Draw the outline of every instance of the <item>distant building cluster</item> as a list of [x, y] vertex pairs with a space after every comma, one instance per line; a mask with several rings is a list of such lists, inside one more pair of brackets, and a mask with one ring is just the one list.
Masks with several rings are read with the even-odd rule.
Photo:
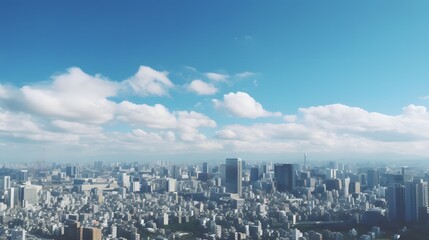
[[[22, 165], [14, 163], [4, 164], [0, 171], [0, 239], [58, 239], [81, 240], [122, 239], [226, 239], [330, 240], [353, 239], [371, 240], [379, 238], [398, 239], [404, 232], [403, 225], [410, 223], [427, 223], [429, 219], [429, 176], [423, 169], [350, 165], [333, 162], [310, 166], [305, 155], [304, 163], [249, 163], [239, 158], [228, 158], [222, 163], [176, 164], [167, 162], [106, 164], [101, 161], [90, 164], [53, 164], [49, 166]], [[387, 232], [382, 229], [397, 226], [397, 232]], [[371, 231], [361, 232], [362, 226]]]

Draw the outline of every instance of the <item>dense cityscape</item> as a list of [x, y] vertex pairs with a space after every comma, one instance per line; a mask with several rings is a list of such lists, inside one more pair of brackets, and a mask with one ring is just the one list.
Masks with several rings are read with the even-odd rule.
[[107, 164], [99, 161], [89, 164], [44, 164], [24, 165], [16, 163], [4, 164], [0, 171], [0, 189], [2, 196], [0, 206], [0, 239], [86, 239], [98, 240], [105, 239], [236, 239], [325, 240], [356, 239], [362, 240], [385, 239], [418, 239], [418, 226], [424, 227], [428, 220], [429, 175], [425, 169], [417, 169], [404, 166], [364, 167], [353, 164], [344, 164], [332, 161], [316, 166], [309, 164], [306, 155], [301, 163], [249, 163], [239, 158], [227, 158], [225, 162], [181, 165], [162, 161], [151, 163], [125, 163]]

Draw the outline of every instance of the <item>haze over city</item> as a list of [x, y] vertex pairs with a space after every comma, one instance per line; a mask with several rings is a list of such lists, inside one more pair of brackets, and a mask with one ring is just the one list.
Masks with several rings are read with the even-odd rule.
[[240, 156], [249, 160], [286, 158], [300, 161], [305, 152], [315, 160], [372, 160], [377, 159], [426, 160], [429, 153], [429, 114], [427, 110], [429, 91], [429, 46], [429, 29], [428, 3], [424, 1], [387, 1], [359, 1], [332, 1], [326, 2], [276, 1], [269, 4], [255, 1], [179, 2], [156, 1], [127, 4], [120, 2], [34, 2], [6, 1], [0, 5], [0, 147], [2, 161], [66, 161], [100, 159], [107, 160], [220, 160], [228, 156]]

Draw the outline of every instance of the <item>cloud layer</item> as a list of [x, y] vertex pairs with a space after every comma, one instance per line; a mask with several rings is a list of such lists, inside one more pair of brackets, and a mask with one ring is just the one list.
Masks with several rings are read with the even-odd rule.
[[[220, 90], [213, 83], [200, 80], [193, 80], [186, 85], [187, 91], [178, 96], [169, 93], [176, 85], [168, 78], [168, 74], [142, 65], [136, 74], [124, 80], [115, 81], [101, 75], [91, 75], [76, 67], [69, 69], [63, 73], [55, 75], [47, 82], [37, 82], [19, 87], [11, 85], [0, 84], [0, 148], [8, 148], [17, 144], [26, 146], [45, 145], [90, 151], [94, 154], [108, 151], [149, 152], [154, 154], [199, 153], [216, 153], [226, 155], [233, 153], [285, 154], [299, 152], [330, 153], [334, 154], [343, 153], [369, 154], [378, 153], [405, 154], [423, 156], [429, 155], [429, 113], [426, 107], [411, 104], [403, 108], [399, 115], [390, 115], [341, 104], [335, 104], [298, 108], [296, 114], [286, 114], [265, 109], [262, 104], [246, 92], [234, 91], [218, 96], [200, 112], [192, 108], [178, 108], [179, 104], [168, 104], [158, 101], [161, 96], [203, 98], [199, 95], [218, 95]], [[207, 74], [208, 79], [217, 82], [225, 80], [230, 76]], [[249, 77], [253, 73], [243, 72], [241, 77]]]

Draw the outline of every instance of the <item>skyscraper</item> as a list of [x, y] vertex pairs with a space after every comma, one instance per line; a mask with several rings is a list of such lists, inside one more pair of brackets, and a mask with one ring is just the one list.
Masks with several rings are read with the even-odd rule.
[[82, 231], [82, 239], [85, 240], [101, 240], [102, 238], [102, 236], [101, 229], [97, 228], [89, 227], [84, 227]]
[[80, 167], [77, 165], [73, 165], [71, 166], [67, 166], [66, 169], [66, 174], [68, 177], [72, 177], [76, 178], [80, 176]]
[[10, 189], [11, 186], [10, 181], [10, 176], [2, 176], [0, 179], [0, 191], [5, 191], [9, 189]]
[[378, 187], [380, 183], [380, 177], [379, 170], [375, 169], [370, 169], [368, 170], [367, 171], [367, 186], [369, 189], [373, 189], [374, 187]]
[[202, 168], [202, 172], [204, 173], [208, 173], [208, 163], [207, 162], [203, 162]]
[[413, 177], [410, 171], [410, 168], [407, 166], [403, 166], [401, 170], [402, 170], [402, 174], [403, 180], [404, 183], [409, 182], [411, 182], [413, 179]]
[[259, 167], [257, 166], [253, 166], [255, 167], [251, 167], [250, 170], [250, 182], [253, 182], [251, 183], [258, 181], [259, 179]]
[[295, 175], [294, 168], [292, 164], [275, 164], [274, 167], [274, 176], [276, 183], [277, 190], [282, 192], [285, 191], [289, 191], [289, 192], [293, 191], [293, 190], [295, 186], [295, 179], [296, 181]]
[[28, 170], [20, 170], [18, 173], [18, 180], [20, 183], [24, 183], [28, 181]]
[[393, 186], [389, 186], [386, 192], [386, 198], [388, 206], [389, 216], [389, 218], [393, 221], [401, 222], [405, 220], [405, 188], [402, 184], [397, 184]]
[[417, 222], [419, 219], [419, 211], [421, 207], [428, 207], [428, 183], [421, 180], [420, 181], [408, 182], [405, 183], [405, 220], [408, 222]]
[[227, 158], [226, 161], [226, 167], [225, 171], [226, 175], [225, 178], [225, 183], [226, 191], [230, 193], [237, 193], [240, 197], [242, 193], [242, 160], [239, 158]]

